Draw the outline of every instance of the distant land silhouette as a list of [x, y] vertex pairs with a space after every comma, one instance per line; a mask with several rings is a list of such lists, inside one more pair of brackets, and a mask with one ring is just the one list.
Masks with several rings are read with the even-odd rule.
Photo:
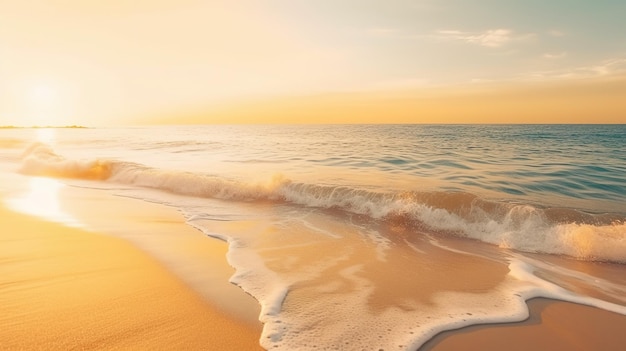
[[14, 126], [10, 125], [12, 126], [0, 126], [0, 129], [33, 129], [46, 128], [67, 129], [85, 129], [89, 127], [84, 126], [75, 125], [67, 126]]

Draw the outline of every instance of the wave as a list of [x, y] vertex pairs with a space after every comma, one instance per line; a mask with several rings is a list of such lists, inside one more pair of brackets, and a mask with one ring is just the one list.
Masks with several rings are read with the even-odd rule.
[[427, 192], [401, 192], [387, 193], [349, 187], [301, 183], [294, 182], [279, 175], [267, 182], [249, 183], [206, 174], [158, 169], [135, 163], [105, 159], [85, 160], [71, 160], [55, 153], [48, 145], [34, 144], [23, 153], [21, 170], [23, 174], [105, 181], [157, 189], [188, 196], [213, 198], [238, 201], [262, 201], [288, 203], [310, 207], [338, 210], [424, 231], [460, 236], [522, 251], [563, 255], [585, 260], [626, 263], [626, 218], [619, 214], [591, 214], [565, 208], [542, 208], [528, 204], [491, 201], [470, 193], [437, 191]]
[[21, 157], [22, 161], [20, 171], [25, 174], [66, 178], [73, 178], [93, 180], [107, 180], [113, 173], [112, 168], [116, 163], [105, 160], [71, 160], [55, 153], [48, 145], [40, 143], [34, 143], [24, 151]]
[[10, 149], [14, 148], [23, 147], [23, 146], [25, 142], [22, 140], [14, 138], [0, 138], [0, 149], [7, 148], [5, 149]]

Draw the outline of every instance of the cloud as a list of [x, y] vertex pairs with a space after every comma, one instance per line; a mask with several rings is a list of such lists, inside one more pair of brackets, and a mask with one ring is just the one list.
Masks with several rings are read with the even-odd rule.
[[512, 41], [521, 39], [530, 35], [522, 35], [524, 36], [514, 35], [513, 30], [505, 29], [490, 29], [482, 32], [469, 32], [454, 30], [443, 30], [437, 31], [436, 37], [440, 39], [454, 41], [460, 41], [481, 46], [494, 48], [503, 46]]
[[614, 58], [612, 59], [604, 60], [595, 64], [588, 65], [555, 70], [534, 72], [530, 74], [530, 80], [570, 79], [617, 76], [626, 74], [626, 58]]
[[590, 71], [602, 76], [607, 75], [619, 73], [624, 73], [626, 70], [626, 59], [619, 58], [621, 59], [615, 59], [607, 60], [596, 65], [594, 65], [588, 68]]
[[558, 53], [545, 53], [543, 56], [544, 58], [552, 60], [559, 59], [563, 58], [567, 56], [567, 53], [565, 52], [562, 52]]

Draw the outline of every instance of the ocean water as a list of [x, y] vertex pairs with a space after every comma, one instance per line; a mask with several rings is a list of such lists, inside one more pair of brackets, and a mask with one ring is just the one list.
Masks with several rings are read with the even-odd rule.
[[268, 349], [306, 350], [415, 349], [438, 332], [473, 324], [524, 320], [528, 312], [524, 300], [539, 296], [583, 303], [626, 315], [626, 277], [626, 232], [626, 125], [346, 125], [252, 126], [179, 126], [89, 129], [0, 129], [0, 171], [23, 176], [54, 177], [71, 186], [86, 187], [175, 207], [184, 214], [188, 224], [212, 237], [229, 242], [228, 262], [237, 270], [231, 281], [257, 299], [262, 307], [260, 320], [265, 324], [260, 344]]

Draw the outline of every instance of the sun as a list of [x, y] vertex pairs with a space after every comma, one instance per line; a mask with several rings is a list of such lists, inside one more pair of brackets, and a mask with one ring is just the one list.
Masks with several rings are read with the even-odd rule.
[[45, 82], [34, 82], [26, 89], [25, 94], [27, 109], [27, 122], [34, 126], [45, 126], [58, 125], [63, 116], [63, 106], [59, 88], [52, 84]]
[[30, 99], [32, 103], [42, 105], [50, 105], [54, 103], [56, 99], [57, 92], [52, 86], [45, 84], [39, 83], [32, 88], [30, 94]]

